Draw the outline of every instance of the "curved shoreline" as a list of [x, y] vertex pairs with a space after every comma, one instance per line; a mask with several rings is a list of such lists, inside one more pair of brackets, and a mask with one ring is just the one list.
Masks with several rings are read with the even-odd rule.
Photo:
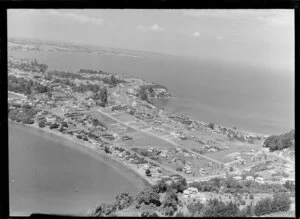
[[[64, 146], [68, 147], [87, 154], [92, 157], [106, 164], [115, 170], [115, 171], [123, 176], [133, 183], [135, 183], [132, 178], [126, 176], [123, 169], [132, 173], [137, 177], [143, 181], [143, 186], [136, 186], [139, 187], [145, 187], [153, 185], [152, 181], [144, 175], [140, 173], [137, 169], [127, 165], [120, 161], [116, 158], [114, 156], [110, 156], [96, 149], [95, 146], [90, 143], [86, 142], [80, 142], [80, 140], [75, 139], [68, 135], [63, 134], [49, 129], [42, 129], [37, 126], [37, 124], [30, 125], [24, 124], [9, 120], [9, 124], [17, 125], [19, 127], [30, 127], [38, 131], [42, 131], [44, 135], [43, 137], [56, 142], [60, 143]], [[53, 137], [58, 137], [62, 138], [65, 142], [62, 142], [57, 139], [53, 138], [48, 135], [53, 135]], [[34, 134], [39, 134], [37, 133], [31, 133]]]

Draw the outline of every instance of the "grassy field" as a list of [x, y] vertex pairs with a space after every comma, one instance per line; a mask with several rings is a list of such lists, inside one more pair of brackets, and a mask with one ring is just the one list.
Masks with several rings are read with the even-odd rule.
[[127, 146], [131, 147], [132, 146], [144, 146], [161, 147], [159, 148], [165, 147], [166, 149], [169, 148], [173, 148], [175, 147], [171, 144], [163, 140], [147, 134], [140, 132], [136, 132], [128, 134], [128, 135], [134, 138], [132, 139], [134, 140], [129, 140], [124, 142]]

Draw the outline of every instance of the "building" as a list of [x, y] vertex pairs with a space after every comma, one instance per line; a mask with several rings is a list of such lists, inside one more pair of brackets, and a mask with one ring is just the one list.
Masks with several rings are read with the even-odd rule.
[[254, 180], [254, 177], [252, 176], [248, 176], [244, 179], [246, 180], [250, 180], [250, 181]]
[[244, 179], [240, 176], [234, 176], [233, 179], [237, 180], [241, 180]]
[[178, 152], [181, 152], [183, 150], [179, 148], [176, 148], [177, 153]]
[[187, 188], [187, 189], [183, 191], [183, 194], [184, 198], [197, 198], [198, 189], [194, 187], [191, 187]]
[[192, 173], [191, 169], [187, 169], [186, 172], [187, 174], [191, 174]]
[[194, 187], [190, 187], [183, 191], [184, 194], [194, 194], [198, 193], [198, 189]]
[[153, 152], [153, 148], [150, 148], [146, 151], [150, 152]]
[[264, 179], [261, 177], [256, 177], [255, 179], [255, 183], [256, 182], [263, 184], [264, 183]]

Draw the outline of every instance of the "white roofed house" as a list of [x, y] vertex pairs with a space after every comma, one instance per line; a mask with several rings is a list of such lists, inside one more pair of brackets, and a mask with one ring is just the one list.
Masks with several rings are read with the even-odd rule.
[[247, 180], [252, 180], [250, 181], [254, 180], [254, 177], [252, 176], [248, 176], [244, 179]]
[[149, 169], [150, 167], [150, 165], [148, 164], [144, 164], [143, 167], [145, 169]]
[[183, 150], [180, 148], [176, 148], [177, 153], [178, 152], [181, 152]]
[[188, 198], [192, 196], [190, 195], [196, 195], [198, 193], [198, 189], [194, 187], [191, 187], [187, 188], [187, 189], [183, 191], [184, 198]]
[[244, 179], [240, 176], [234, 176], [233, 179], [238, 180], [238, 181]]
[[264, 178], [262, 177], [257, 177], [256, 176], [255, 181], [262, 184], [264, 183]]
[[193, 173], [192, 172], [191, 169], [186, 169], [186, 173], [189, 174]]

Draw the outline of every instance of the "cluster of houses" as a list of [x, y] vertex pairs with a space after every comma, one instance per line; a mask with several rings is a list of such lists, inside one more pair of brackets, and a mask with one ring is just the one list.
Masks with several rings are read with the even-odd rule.
[[199, 173], [202, 177], [203, 176], [208, 173], [207, 172], [204, 168], [199, 168]]
[[161, 175], [162, 171], [160, 167], [157, 167], [152, 165], [148, 163], [147, 163], [142, 166], [143, 170], [147, 171], [145, 170], [149, 169], [152, 177], [159, 177]]
[[31, 105], [31, 103], [25, 99], [15, 98], [8, 98], [8, 101], [10, 109], [20, 108], [21, 107], [26, 104]]
[[200, 192], [198, 192], [198, 189], [194, 187], [191, 187], [187, 188], [187, 189], [183, 191], [183, 196], [186, 200], [188, 198], [195, 199], [201, 201], [201, 203], [205, 203], [207, 200], [207, 198], [205, 194]]
[[261, 184], [264, 184], [265, 182], [264, 178], [260, 176], [255, 177], [248, 175], [250, 176], [246, 176], [244, 179], [242, 176], [238, 175], [237, 175], [232, 178], [238, 181], [243, 181], [241, 180], [248, 181], [254, 181]]
[[186, 162], [186, 164], [183, 169], [184, 169], [184, 172], [188, 174], [191, 174], [192, 173], [192, 169], [190, 168], [192, 168], [192, 164], [190, 162]]
[[181, 115], [182, 116], [177, 115], [173, 114], [175, 115], [170, 115], [167, 117], [175, 121], [182, 123], [182, 124], [191, 125], [193, 121], [186, 117]]

